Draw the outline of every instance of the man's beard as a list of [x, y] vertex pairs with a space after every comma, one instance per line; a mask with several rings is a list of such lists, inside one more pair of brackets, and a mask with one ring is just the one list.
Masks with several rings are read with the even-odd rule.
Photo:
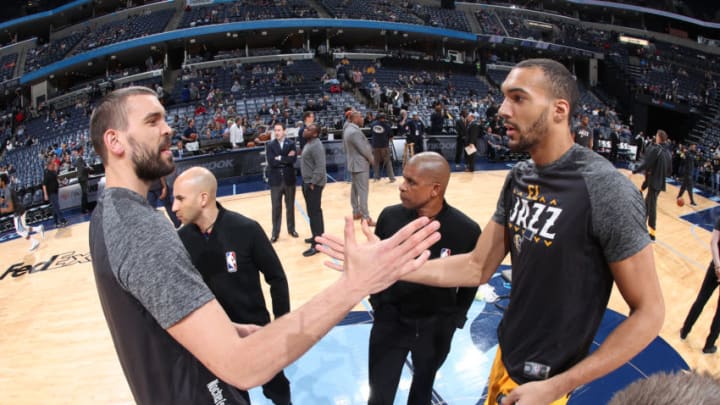
[[140, 180], [153, 181], [170, 174], [175, 170], [175, 164], [171, 157], [170, 161], [163, 160], [161, 151], [164, 146], [158, 146], [157, 154], [153, 154], [150, 150], [144, 147], [131, 138], [128, 138], [133, 150], [131, 157], [134, 167], [135, 173]]
[[513, 152], [528, 152], [539, 143], [542, 138], [544, 138], [547, 132], [547, 109], [541, 113], [541, 115], [526, 129], [515, 127], [518, 134], [518, 142], [514, 145], [508, 145]]

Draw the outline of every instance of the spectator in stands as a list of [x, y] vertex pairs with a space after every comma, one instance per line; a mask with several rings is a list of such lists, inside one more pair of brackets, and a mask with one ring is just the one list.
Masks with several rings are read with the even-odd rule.
[[581, 124], [573, 129], [573, 135], [575, 143], [593, 150], [593, 137], [591, 133], [588, 125], [589, 121], [589, 117], [587, 115], [583, 115], [581, 119]]
[[610, 134], [610, 151], [609, 160], [614, 163], [617, 162], [618, 158], [619, 146], [620, 140], [618, 130], [619, 132], [619, 125], [613, 127]]
[[28, 251], [34, 251], [38, 247], [40, 242], [36, 239], [30, 236], [31, 232], [38, 232], [44, 240], [44, 228], [42, 224], [36, 227], [29, 227], [26, 222], [26, 208], [22, 203], [21, 198], [14, 185], [13, 186], [7, 173], [0, 173], [0, 188], [2, 191], [2, 198], [0, 198], [0, 214], [4, 215], [9, 214], [13, 214], [13, 221], [16, 233], [21, 237], [27, 240], [31, 240], [31, 246]]
[[191, 118], [188, 122], [188, 126], [187, 127], [184, 131], [182, 137], [181, 137], [183, 142], [187, 143], [188, 142], [193, 142], [197, 140], [198, 138], [198, 133], [196, 128], [195, 127], [195, 119]]
[[185, 148], [184, 143], [181, 139], [176, 142], [176, 147], [173, 151], [173, 155], [175, 158], [182, 159], [182, 158], [190, 155], [189, 151]]
[[244, 138], [243, 129], [242, 125], [238, 121], [240, 120], [238, 119], [227, 121], [230, 125], [229, 132], [229, 139], [233, 149], [240, 147], [244, 142]]
[[406, 142], [414, 145], [414, 153], [420, 153], [424, 151], [424, 144], [425, 126], [421, 120], [419, 115], [417, 111], [413, 111], [411, 115], [412, 119], [407, 122], [406, 127]]
[[278, 240], [282, 219], [282, 200], [284, 196], [288, 234], [294, 238], [299, 236], [295, 229], [294, 204], [297, 179], [294, 165], [297, 159], [295, 142], [286, 138], [286, 131], [284, 126], [279, 123], [274, 125], [273, 130], [275, 138], [267, 146], [267, 160], [269, 168], [268, 180], [271, 190], [272, 220], [272, 230], [271, 243]]

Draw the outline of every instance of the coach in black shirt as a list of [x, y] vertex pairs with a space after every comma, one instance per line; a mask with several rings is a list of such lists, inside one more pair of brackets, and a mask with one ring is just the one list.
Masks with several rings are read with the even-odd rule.
[[[212, 173], [202, 167], [194, 167], [182, 173], [175, 181], [173, 210], [184, 225], [179, 231], [180, 238], [190, 254], [193, 263], [232, 321], [236, 323], [266, 325], [270, 320], [260, 283], [259, 273], [263, 273], [265, 280], [270, 286], [274, 317], [278, 318], [290, 311], [288, 284], [283, 268], [265, 233], [257, 222], [240, 214], [226, 210], [216, 201], [217, 183]], [[288, 381], [282, 371], [263, 386], [263, 394], [278, 405], [290, 404], [290, 390]], [[250, 396], [244, 392], [248, 402]]]

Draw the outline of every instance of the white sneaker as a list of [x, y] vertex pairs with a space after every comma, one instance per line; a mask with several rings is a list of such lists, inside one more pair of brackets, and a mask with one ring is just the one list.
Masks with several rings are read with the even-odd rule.
[[29, 250], [29, 251], [33, 252], [32, 251], [36, 250], [40, 243], [38, 240], [34, 239], [32, 240], [32, 244]]
[[45, 230], [43, 225], [42, 224], [38, 227], [40, 228], [39, 232], [42, 239], [46, 238], [45, 237], [45, 232], [44, 232]]

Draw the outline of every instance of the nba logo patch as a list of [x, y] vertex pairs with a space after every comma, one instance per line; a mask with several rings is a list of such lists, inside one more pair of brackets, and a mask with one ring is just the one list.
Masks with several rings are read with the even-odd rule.
[[227, 270], [229, 273], [233, 273], [237, 271], [237, 267], [236, 256], [234, 251], [230, 251], [226, 252], [226, 260]]
[[443, 258], [447, 257], [451, 255], [451, 249], [445, 248], [441, 248], [440, 254], [440, 258]]

